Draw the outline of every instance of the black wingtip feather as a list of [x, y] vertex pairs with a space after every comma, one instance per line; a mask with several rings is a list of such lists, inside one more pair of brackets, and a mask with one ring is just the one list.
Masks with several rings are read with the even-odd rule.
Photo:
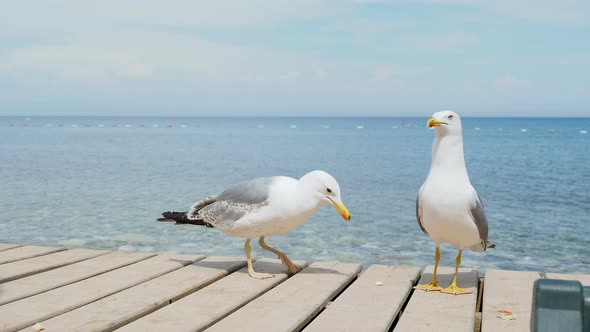
[[209, 227], [213, 227], [211, 224], [207, 223], [202, 220], [198, 219], [194, 220], [188, 219], [187, 212], [166, 211], [162, 213], [162, 218], [158, 218], [157, 221], [162, 222], [175, 222], [175, 224], [187, 224], [203, 226]]

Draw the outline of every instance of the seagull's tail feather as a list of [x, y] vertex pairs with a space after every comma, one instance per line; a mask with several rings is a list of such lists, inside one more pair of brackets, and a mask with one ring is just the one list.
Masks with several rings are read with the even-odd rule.
[[189, 224], [209, 227], [213, 227], [211, 224], [207, 223], [200, 219], [192, 220], [187, 218], [187, 212], [166, 211], [162, 213], [162, 218], [158, 218], [157, 221], [164, 222], [175, 222], [175, 224]]
[[489, 248], [495, 248], [496, 246], [495, 244], [486, 240], [481, 240], [480, 242], [473, 246], [469, 247], [469, 249], [475, 252], [483, 252], [487, 250]]

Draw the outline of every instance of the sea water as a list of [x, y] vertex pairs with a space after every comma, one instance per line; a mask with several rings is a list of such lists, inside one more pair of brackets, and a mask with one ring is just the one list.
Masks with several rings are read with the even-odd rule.
[[[421, 232], [415, 218], [415, 197], [430, 168], [433, 132], [425, 127], [426, 118], [212, 118], [0, 117], [0, 242], [105, 249], [243, 256], [243, 239], [229, 237], [214, 229], [155, 222], [163, 210], [187, 210], [192, 203], [208, 195], [215, 195], [238, 181], [262, 176], [283, 175], [298, 177], [314, 169], [326, 170], [340, 182], [343, 200], [352, 214], [352, 222], [346, 223], [332, 207], [323, 207], [304, 225], [287, 235], [267, 238], [267, 242], [295, 259], [314, 261], [333, 261], [390, 264], [423, 265], [432, 264], [435, 244]], [[590, 119], [464, 118], [463, 123], [466, 162], [471, 180], [484, 202], [489, 224], [489, 240], [498, 245], [483, 254], [465, 252], [462, 265], [484, 270], [494, 268], [522, 270], [590, 272], [590, 135], [582, 133], [590, 129]], [[456, 250], [447, 244], [441, 247], [441, 264], [453, 266]], [[255, 256], [273, 257], [254, 244]]]

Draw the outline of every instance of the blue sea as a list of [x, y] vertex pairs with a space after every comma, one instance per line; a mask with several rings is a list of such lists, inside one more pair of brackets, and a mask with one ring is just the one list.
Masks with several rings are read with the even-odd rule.
[[[340, 182], [343, 199], [352, 214], [352, 222], [346, 223], [332, 207], [323, 208], [307, 223], [288, 235], [269, 238], [267, 242], [285, 252], [293, 259], [350, 262], [415, 265], [433, 264], [434, 244], [418, 227], [415, 217], [415, 197], [429, 170], [433, 132], [425, 127], [426, 118], [212, 118], [100, 117], [0, 117], [0, 242], [103, 249], [243, 256], [243, 239], [228, 237], [214, 229], [155, 222], [163, 210], [185, 210], [202, 197], [216, 194], [235, 182], [256, 177], [278, 175], [297, 177], [317, 168], [328, 171]], [[489, 237], [498, 247], [482, 253], [464, 253], [463, 265], [483, 270], [498, 268], [516, 270], [590, 272], [590, 133], [590, 119], [480, 118], [463, 118], [466, 161], [471, 180], [484, 201], [489, 222]], [[441, 263], [452, 267], [457, 250], [443, 244]], [[255, 245], [254, 253], [259, 257], [272, 257]]]

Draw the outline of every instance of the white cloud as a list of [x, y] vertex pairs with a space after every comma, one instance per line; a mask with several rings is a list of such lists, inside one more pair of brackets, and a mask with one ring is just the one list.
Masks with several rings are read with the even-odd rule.
[[[221, 0], [214, 1], [196, 0], [145, 0], [141, 1], [125, 0], [107, 0], [98, 2], [85, 0], [50, 0], [41, 2], [24, 0], [5, 5], [0, 12], [0, 35], [8, 36], [12, 39], [23, 40], [22, 36], [32, 37], [36, 42], [32, 46], [5, 49], [0, 55], [0, 71], [21, 77], [50, 74], [60, 79], [97, 84], [109, 83], [119, 79], [150, 79], [165, 76], [173, 76], [195, 80], [261, 81], [285, 79], [301, 79], [302, 73], [307, 72], [318, 80], [326, 80], [328, 65], [304, 55], [289, 53], [257, 46], [239, 45], [234, 42], [216, 42], [194, 37], [204, 27], [219, 29], [232, 28], [246, 29], [250, 26], [263, 27], [295, 21], [321, 18], [334, 15], [353, 3], [342, 4], [333, 0], [255, 0], [243, 1]], [[285, 63], [293, 64], [293, 68], [283, 67]], [[314, 69], [316, 63], [320, 64], [321, 70]]]
[[313, 77], [317, 80], [323, 81], [328, 79], [329, 77], [329, 73], [323, 68], [319, 67], [314, 69]]
[[567, 65], [586, 66], [590, 66], [590, 54], [573, 54], [569, 55], [549, 56], [542, 56], [534, 57], [530, 62], [541, 65]]
[[[166, 108], [169, 103], [182, 106], [215, 105], [226, 107], [257, 106], [275, 100], [275, 105], [344, 105], [348, 107], [416, 105], [464, 100], [461, 76], [451, 77], [455, 58], [459, 64], [469, 63], [465, 56], [475, 59], [474, 64], [494, 64], [515, 65], [515, 61], [527, 61], [526, 65], [537, 64], [525, 54], [515, 59], [488, 46], [479, 50], [472, 46], [481, 42], [473, 33], [460, 31], [462, 22], [449, 31], [422, 24], [422, 17], [374, 14], [370, 11], [358, 10], [360, 6], [375, 4], [406, 4], [415, 0], [289, 0], [216, 1], [108, 0], [98, 2], [83, 0], [52, 0], [44, 1], [20, 0], [4, 6], [0, 12], [0, 77], [2, 100], [8, 97], [23, 103], [55, 98], [68, 101], [78, 98], [83, 104], [89, 100], [128, 101]], [[497, 94], [507, 96], [513, 90], [516, 101], [524, 88], [533, 93], [529, 80], [511, 75], [495, 78], [488, 73], [469, 78], [470, 96], [478, 94], [479, 100], [486, 99], [493, 85]], [[500, 0], [422, 0], [453, 6], [471, 6], [513, 17], [523, 17], [519, 13], [527, 6]], [[554, 10], [543, 0], [538, 3], [524, 0], [532, 8], [526, 17], [545, 22], [575, 22], [586, 14], [574, 14], [570, 20], [567, 12], [579, 7], [565, 5]], [[589, 63], [587, 55], [539, 58], [538, 62], [585, 66]], [[276, 31], [289, 33], [296, 28], [316, 32], [313, 36], [298, 34], [280, 36]], [[543, 89], [551, 73], [535, 82], [535, 88]], [[438, 55], [456, 50], [466, 53], [452, 58]], [[438, 88], [440, 96], [438, 101], [430, 97]], [[262, 38], [257, 38], [256, 32], [263, 30]], [[96, 89], [88, 89], [86, 85], [97, 85]]]
[[286, 73], [282, 75], [281, 74], [281, 79], [288, 80], [296, 80], [302, 75], [297, 71], [291, 70]]
[[401, 41], [402, 45], [410, 48], [422, 50], [443, 51], [455, 50], [460, 49], [475, 42], [477, 39], [473, 34], [465, 32], [448, 32], [444, 33], [440, 33], [431, 35], [416, 35], [403, 37]]
[[326, 92], [342, 91], [358, 93], [381, 90], [378, 80], [389, 81], [387, 86], [391, 88], [391, 83], [399, 77], [401, 67], [387, 64], [376, 66], [288, 53], [259, 47], [226, 44], [174, 34], [154, 33], [128, 33], [115, 36], [101, 36], [90, 41], [76, 39], [68, 43], [27, 47], [14, 49], [0, 56], [0, 73], [26, 81], [49, 78], [55, 82], [59, 80], [73, 84], [79, 83], [106, 86], [112, 90], [122, 86], [118, 83], [128, 80], [162, 82], [169, 82], [174, 86], [186, 84], [225, 91], [230, 88], [240, 91], [257, 87], [264, 91], [279, 89], [286, 84], [297, 84], [302, 87]]
[[[164, 79], [174, 78], [193, 81], [263, 81], [273, 77], [277, 80], [282, 76], [286, 79], [299, 79], [303, 71], [312, 71], [311, 63], [318, 63], [316, 59], [253, 46], [238, 46], [233, 44], [221, 43], [169, 33], [121, 33], [116, 35], [99, 35], [89, 40], [75, 39], [64, 43], [43, 45], [13, 49], [0, 56], [0, 72], [8, 73], [13, 76], [28, 77], [51, 75], [63, 80], [70, 80], [88, 83], [107, 83], [122, 79]], [[285, 63], [293, 64], [288, 68], [283, 67]]]
[[458, 5], [463, 5], [477, 7], [490, 11], [505, 15], [527, 20], [547, 23], [570, 24], [590, 24], [590, 2], [586, 0], [564, 0], [560, 1], [552, 0], [409, 0], [410, 2], [419, 3], [428, 3]]
[[531, 87], [531, 82], [525, 79], [519, 78], [509, 74], [507, 74], [497, 78], [494, 82], [494, 87], [504, 90], [519, 90], [526, 89]]
[[49, 0], [43, 1], [21, 0], [2, 6], [0, 13], [0, 26], [4, 31], [45, 33], [49, 31], [67, 31], [73, 34], [90, 30], [109, 29], [116, 25], [134, 26], [151, 25], [178, 26], [225, 26], [266, 25], [295, 20], [306, 20], [335, 15], [342, 6], [334, 0], [251, 0], [245, 1], [223, 0], [210, 1], [204, 0], [107, 0], [101, 1], [79, 0]]
[[469, 60], [468, 59], [467, 64], [474, 65], [494, 65], [499, 63], [498, 59], [493, 57], [483, 57], [485, 58], [481, 58]]
[[140, 52], [136, 53], [110, 45], [106, 47], [100, 44], [83, 44], [35, 46], [31, 47], [14, 49], [6, 55], [0, 58], [0, 70], [15, 75], [40, 75], [51, 74], [63, 80], [70, 80], [91, 83], [104, 83], [116, 78], [135, 78], [144, 79], [152, 77], [154, 69], [154, 63], [142, 56]]
[[386, 81], [394, 79], [398, 73], [396, 68], [394, 66], [390, 65], [380, 65], [375, 68], [373, 79], [377, 81]]

